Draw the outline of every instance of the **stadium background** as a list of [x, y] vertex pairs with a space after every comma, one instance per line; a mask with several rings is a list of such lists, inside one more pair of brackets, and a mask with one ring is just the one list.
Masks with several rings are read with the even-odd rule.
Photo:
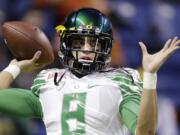
[[[115, 48], [112, 50], [119, 50], [114, 52], [113, 55], [114, 65], [121, 65], [139, 69], [141, 72], [141, 53], [138, 44], [139, 41], [144, 41], [149, 51], [153, 53], [159, 50], [167, 39], [176, 36], [180, 37], [180, 0], [0, 0], [0, 22], [1, 26], [5, 21], [10, 21], [19, 20], [28, 21], [40, 27], [46, 34], [50, 40], [56, 55], [58, 48], [58, 39], [54, 29], [55, 26], [63, 22], [65, 16], [74, 10], [83, 7], [94, 7], [100, 10], [110, 17], [111, 21], [113, 22], [115, 33]], [[158, 91], [160, 106], [160, 118], [159, 135], [180, 135], [180, 117], [180, 76], [180, 64], [179, 60], [180, 56], [180, 50], [167, 61], [158, 73]], [[0, 135], [44, 135], [45, 133], [42, 121], [35, 119], [31, 120], [27, 119], [10, 118], [1, 113], [0, 120]], [[0, 27], [0, 70], [7, 66], [12, 57], [4, 44], [2, 33]], [[33, 78], [38, 71], [31, 73], [19, 76], [13, 85], [13, 87], [30, 88]], [[56, 59], [55, 63], [49, 66], [49, 68], [54, 67], [60, 67], [61, 63]]]

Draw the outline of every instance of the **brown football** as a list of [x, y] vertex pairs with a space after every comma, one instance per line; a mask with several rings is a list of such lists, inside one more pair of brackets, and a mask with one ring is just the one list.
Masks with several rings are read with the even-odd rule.
[[48, 39], [44, 33], [38, 27], [31, 24], [31, 23], [20, 21], [13, 21], [11, 22], [5, 22], [2, 27], [3, 36], [6, 44], [8, 48], [14, 57], [18, 59], [18, 60], [31, 59], [35, 53], [35, 51], [36, 53], [39, 49], [42, 53], [38, 61], [36, 62], [39, 64], [49, 64], [53, 62], [54, 60], [54, 55], [52, 47]]

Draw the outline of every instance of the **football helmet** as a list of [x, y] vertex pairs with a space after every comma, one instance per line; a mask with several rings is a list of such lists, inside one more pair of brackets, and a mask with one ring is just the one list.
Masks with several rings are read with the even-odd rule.
[[[60, 36], [60, 48], [59, 55], [62, 60], [63, 60], [64, 64], [70, 68], [73, 72], [78, 74], [81, 76], [91, 73], [95, 71], [100, 71], [104, 69], [110, 62], [110, 56], [112, 45], [113, 36], [112, 31], [112, 26], [110, 21], [104, 14], [99, 11], [95, 9], [89, 8], [84, 8], [70, 14], [66, 19], [64, 25], [60, 25], [56, 27], [56, 29]], [[79, 56], [80, 53], [90, 53], [95, 55], [94, 59], [80, 59]], [[86, 42], [89, 44], [91, 49], [83, 49], [83, 47], [82, 47], [85, 43]]]

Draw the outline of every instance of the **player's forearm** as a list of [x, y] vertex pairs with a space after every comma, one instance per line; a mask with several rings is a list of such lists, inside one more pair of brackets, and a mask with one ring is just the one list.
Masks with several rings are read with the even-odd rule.
[[3, 71], [1, 72], [0, 73], [0, 90], [7, 88], [9, 88], [14, 79], [13, 78], [13, 77], [9, 72]]
[[10, 65], [2, 71], [0, 73], [0, 90], [3, 89], [10, 87], [10, 86], [14, 79], [18, 76], [20, 72], [20, 68], [18, 66], [14, 65]]
[[157, 123], [157, 101], [156, 90], [144, 90], [142, 96], [140, 110], [137, 124], [136, 135], [155, 135]]
[[136, 131], [136, 135], [155, 135], [157, 123], [157, 95], [156, 91], [157, 75], [156, 73], [152, 73], [144, 72], [143, 85], [143, 91], [141, 100], [140, 111], [138, 115], [137, 127]]
[[3, 71], [1, 72], [0, 73], [0, 90], [6, 88], [8, 88], [11, 84], [13, 82], [13, 78], [11, 74], [7, 72]]

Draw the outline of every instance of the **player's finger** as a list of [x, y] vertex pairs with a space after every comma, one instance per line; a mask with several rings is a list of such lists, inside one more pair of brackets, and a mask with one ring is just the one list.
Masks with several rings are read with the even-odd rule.
[[180, 44], [180, 40], [177, 40], [174, 44], [173, 46], [176, 46]]
[[171, 49], [167, 51], [165, 52], [167, 53], [164, 53], [166, 58], [167, 57], [168, 57], [172, 55], [176, 50], [180, 49], [180, 46], [176, 46]]
[[177, 41], [178, 37], [176, 36], [175, 36], [172, 41], [171, 44], [172, 45]]
[[36, 62], [40, 57], [42, 52], [41, 51], [37, 51], [34, 55], [32, 59], [33, 62]]
[[147, 52], [148, 54], [147, 49], [144, 43], [143, 42], [139, 42], [139, 44], [141, 48], [143, 55], [147, 54]]
[[167, 53], [171, 53], [175, 48], [175, 50], [179, 48], [180, 46], [179, 47], [180, 41], [180, 40], [178, 40], [172, 45], [171, 46]]
[[170, 54], [174, 53], [176, 50], [180, 49], [180, 46], [176, 46], [171, 50]]
[[171, 41], [171, 39], [168, 39], [165, 44], [161, 51], [163, 52], [168, 49]]
[[170, 46], [174, 46], [174, 45], [176, 42], [178, 38], [179, 37], [175, 36], [172, 41]]

